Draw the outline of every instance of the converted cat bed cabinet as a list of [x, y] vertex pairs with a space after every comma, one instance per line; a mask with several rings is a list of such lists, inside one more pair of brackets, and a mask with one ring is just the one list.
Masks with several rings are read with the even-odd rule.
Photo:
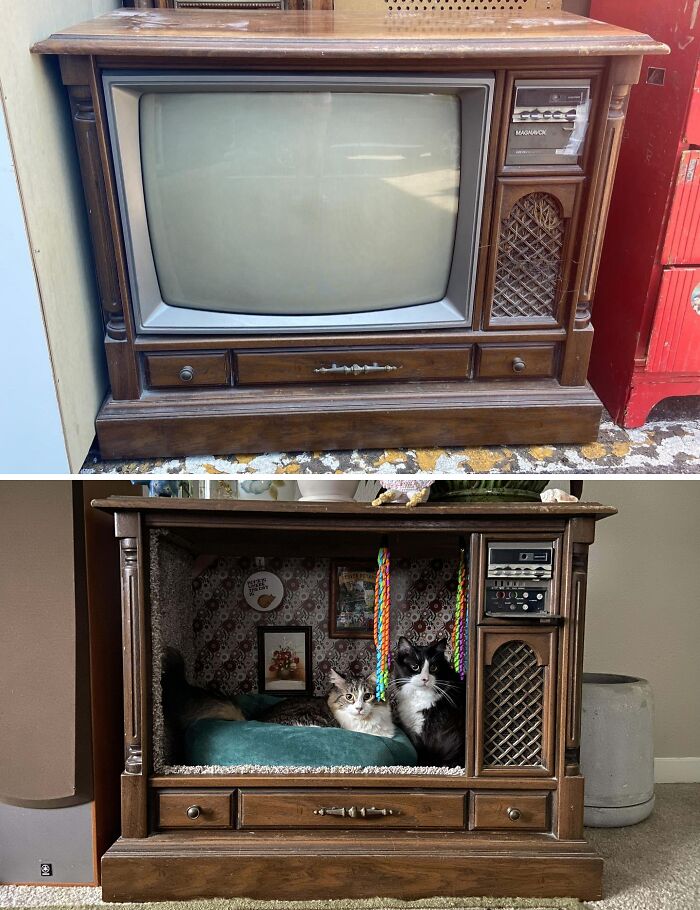
[[[103, 897], [111, 901], [144, 901], [217, 896], [311, 899], [385, 895], [411, 899], [432, 895], [554, 896], [601, 897], [602, 861], [583, 839], [583, 783], [578, 762], [587, 556], [596, 521], [615, 512], [597, 504], [426, 505], [413, 509], [352, 504], [261, 503], [114, 498], [93, 503], [114, 515], [122, 568], [125, 746], [121, 836], [103, 857]], [[392, 644], [404, 632], [424, 641], [443, 637], [451, 625], [459, 553], [464, 552], [469, 565], [467, 706], [464, 767], [331, 769], [185, 766], [177, 764], [163, 719], [159, 655], [164, 647], [176, 646], [183, 655], [191, 683], [212, 686], [227, 695], [256, 690], [256, 624], [286, 626], [292, 617], [311, 628], [313, 677], [317, 694], [324, 693], [330, 664], [372, 663], [371, 641], [331, 637], [328, 626], [328, 568], [334, 559], [352, 557], [375, 562], [379, 546], [390, 548], [392, 564]], [[243, 581], [261, 560], [284, 581], [285, 596], [277, 610], [260, 615], [241, 596]]]
[[121, 10], [59, 33], [35, 46], [35, 52], [58, 55], [70, 100], [97, 267], [111, 389], [96, 422], [103, 457], [140, 457], [220, 452], [568, 442], [587, 442], [596, 438], [602, 406], [586, 381], [592, 335], [590, 308], [629, 91], [638, 78], [642, 56], [667, 50], [648, 36], [562, 12], [532, 13], [381, 16], [324, 11]]

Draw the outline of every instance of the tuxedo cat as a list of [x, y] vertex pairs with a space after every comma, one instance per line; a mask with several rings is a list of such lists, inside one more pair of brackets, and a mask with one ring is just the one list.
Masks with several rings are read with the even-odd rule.
[[426, 646], [418, 646], [402, 636], [394, 652], [392, 688], [399, 722], [417, 750], [419, 764], [435, 766], [465, 766], [465, 686], [444, 656], [448, 639], [442, 639]]
[[375, 676], [343, 676], [331, 669], [332, 688], [328, 697], [289, 697], [270, 707], [258, 717], [259, 721], [295, 726], [340, 727], [347, 730], [373, 735], [391, 737], [396, 729], [392, 719], [390, 705], [377, 702], [375, 696]]

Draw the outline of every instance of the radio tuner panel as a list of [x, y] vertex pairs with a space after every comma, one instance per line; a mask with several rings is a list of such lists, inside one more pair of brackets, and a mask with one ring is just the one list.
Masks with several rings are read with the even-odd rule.
[[527, 543], [489, 542], [488, 546], [487, 575], [485, 589], [485, 612], [486, 616], [509, 617], [535, 617], [550, 616], [550, 604], [554, 554], [552, 543]]
[[578, 164], [588, 126], [590, 103], [590, 84], [588, 80], [579, 81], [517, 80], [515, 84], [513, 108], [509, 128], [506, 165], [543, 165], [556, 166]]

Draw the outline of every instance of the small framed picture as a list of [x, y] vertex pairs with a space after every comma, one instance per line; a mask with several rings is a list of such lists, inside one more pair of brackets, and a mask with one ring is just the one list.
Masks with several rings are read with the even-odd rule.
[[258, 626], [258, 693], [275, 695], [292, 694], [312, 694], [311, 653], [311, 626]]
[[375, 581], [377, 569], [371, 560], [347, 559], [331, 560], [329, 590], [329, 637], [337, 638], [373, 639]]

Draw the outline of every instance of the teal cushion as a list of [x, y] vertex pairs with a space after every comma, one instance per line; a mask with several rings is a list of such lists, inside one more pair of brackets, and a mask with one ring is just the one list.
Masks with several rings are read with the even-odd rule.
[[[399, 730], [390, 738], [358, 733], [338, 728], [295, 727], [249, 720], [240, 722], [214, 719], [202, 719], [190, 725], [185, 732], [185, 762], [192, 765], [247, 765], [328, 767], [333, 766], [350, 766], [354, 767], [404, 765], [416, 766], [417, 752], [404, 733]], [[241, 696], [237, 701], [246, 716], [254, 716], [278, 699], [270, 696]]]

